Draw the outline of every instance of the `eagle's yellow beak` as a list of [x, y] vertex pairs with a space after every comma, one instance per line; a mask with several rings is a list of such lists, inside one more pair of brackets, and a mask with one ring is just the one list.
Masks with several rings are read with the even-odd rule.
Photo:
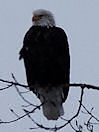
[[37, 15], [34, 15], [32, 18], [32, 21], [37, 21], [41, 18]]

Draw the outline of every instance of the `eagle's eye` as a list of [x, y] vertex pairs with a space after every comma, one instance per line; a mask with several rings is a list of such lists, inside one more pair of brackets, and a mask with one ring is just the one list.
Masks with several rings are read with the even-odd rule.
[[43, 15], [39, 15], [40, 18], [44, 16]]

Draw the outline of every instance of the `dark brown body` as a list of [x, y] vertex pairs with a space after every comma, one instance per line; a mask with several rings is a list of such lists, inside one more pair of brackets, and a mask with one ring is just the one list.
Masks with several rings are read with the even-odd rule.
[[[25, 67], [26, 71], [28, 85], [31, 86], [38, 84], [43, 87], [50, 85], [51, 86], [58, 86], [63, 85], [63, 103], [66, 99], [68, 94], [69, 88], [70, 87], [65, 87], [66, 82], [67, 84], [69, 83], [70, 69], [70, 61], [69, 48], [66, 34], [65, 33], [61, 28], [55, 27], [51, 27], [47, 28], [47, 27], [36, 26], [32, 26], [26, 34], [24, 39], [24, 43], [22, 48], [20, 52], [20, 59], [23, 58], [24, 60]], [[33, 87], [30, 87], [31, 90], [34, 91]]]

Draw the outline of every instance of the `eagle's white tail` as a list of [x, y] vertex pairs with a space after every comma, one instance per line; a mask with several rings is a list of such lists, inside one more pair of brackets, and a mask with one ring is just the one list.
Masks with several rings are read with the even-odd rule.
[[48, 120], [57, 120], [60, 115], [61, 117], [64, 113], [63, 107], [62, 104], [62, 88], [56, 87], [48, 87], [44, 88], [38, 88], [37, 92], [38, 92], [40, 96], [40, 100], [43, 104], [44, 101], [43, 107], [42, 105], [43, 111], [43, 112], [45, 116]]

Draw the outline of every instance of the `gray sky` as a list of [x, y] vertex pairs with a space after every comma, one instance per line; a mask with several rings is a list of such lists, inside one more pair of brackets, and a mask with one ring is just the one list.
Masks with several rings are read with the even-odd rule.
[[[11, 80], [11, 73], [15, 73], [14, 74], [19, 82], [26, 84], [25, 72], [23, 62], [18, 60], [19, 55], [17, 54], [22, 46], [23, 42], [23, 38], [26, 32], [32, 24], [31, 19], [33, 10], [41, 8], [46, 9], [52, 11], [55, 17], [56, 22], [57, 26], [59, 26], [63, 28], [67, 34], [70, 47], [71, 59], [71, 82], [79, 82], [93, 84], [99, 86], [99, 70], [98, 72], [99, 64], [99, 26], [98, 28], [99, 22], [99, 0], [64, 0], [60, 1], [54, 0], [41, 0], [43, 1], [37, 0], [15, 0], [0, 0], [0, 39], [0, 78], [5, 78], [3, 79]], [[10, 89], [0, 93], [0, 101], [1, 105], [0, 112], [0, 117], [4, 120], [10, 120], [16, 118], [9, 110], [9, 108], [13, 108], [18, 114], [24, 114], [21, 106], [23, 102], [18, 95], [14, 87]], [[68, 98], [64, 105], [65, 113], [64, 117], [67, 119], [71, 117], [76, 111], [80, 94], [80, 88], [71, 88], [69, 94]], [[27, 128], [33, 127], [32, 122], [26, 118], [15, 123], [7, 125], [1, 125], [0, 131], [5, 132], [20, 132], [22, 131], [27, 132], [31, 131]], [[95, 106], [94, 113], [99, 115], [99, 107], [97, 99], [99, 95], [97, 91], [90, 90], [86, 90], [85, 93], [83, 103], [90, 109]], [[52, 121], [47, 121], [43, 116], [41, 111], [37, 111], [33, 116], [35, 120], [47, 126], [51, 126], [56, 123]], [[27, 98], [37, 104], [39, 102], [35, 96], [31, 93], [27, 95]], [[63, 132], [67, 131], [72, 132], [71, 127], [66, 127], [59, 132]], [[82, 118], [79, 118], [79, 123], [83, 123]], [[95, 132], [99, 130], [98, 126], [95, 127]], [[56, 122], [60, 125], [60, 120]], [[37, 132], [41, 130], [39, 129]]]

